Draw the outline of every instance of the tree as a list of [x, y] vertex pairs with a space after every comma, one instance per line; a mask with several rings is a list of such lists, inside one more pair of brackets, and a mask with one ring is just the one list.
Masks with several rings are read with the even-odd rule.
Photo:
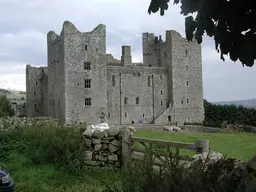
[[[235, 61], [240, 60], [243, 66], [245, 65], [249, 67], [253, 66], [256, 56], [256, 27], [255, 23], [256, 17], [256, 7], [255, 0], [174, 0], [174, 4], [181, 3], [181, 14], [185, 15], [185, 31], [187, 40], [190, 41], [195, 37], [199, 45], [202, 41], [202, 36], [206, 33], [209, 37], [214, 37], [216, 50], [220, 53], [220, 58], [225, 62], [224, 56], [229, 54], [230, 60]], [[169, 0], [152, 0], [148, 9], [149, 14], [158, 12], [160, 9], [160, 15], [163, 16], [168, 7]], [[197, 13], [195, 17], [188, 15], [193, 13]]]
[[15, 112], [12, 107], [10, 102], [6, 96], [5, 94], [0, 94], [0, 117], [14, 116]]

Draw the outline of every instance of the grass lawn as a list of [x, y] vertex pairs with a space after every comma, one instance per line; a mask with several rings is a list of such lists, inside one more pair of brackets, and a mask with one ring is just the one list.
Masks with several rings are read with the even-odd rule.
[[83, 174], [79, 175], [72, 175], [57, 169], [55, 167], [48, 165], [38, 165], [40, 166], [31, 165], [26, 158], [22, 155], [13, 154], [11, 162], [0, 162], [0, 164], [3, 164], [7, 167], [15, 181], [15, 190], [19, 192], [75, 192], [86, 192], [84, 191], [93, 192], [100, 192], [108, 186], [120, 185], [121, 179], [121, 172], [109, 169], [97, 168], [92, 168], [85, 170]]
[[[242, 160], [249, 160], [256, 152], [256, 134], [240, 133], [171, 133], [160, 131], [147, 130], [143, 129], [136, 129], [136, 136], [141, 137], [164, 140], [176, 141], [193, 143], [198, 140], [206, 139], [210, 141], [210, 146], [212, 150], [219, 152], [230, 157], [235, 157]], [[190, 154], [194, 154], [194, 152], [189, 150], [184, 150], [180, 153]]]

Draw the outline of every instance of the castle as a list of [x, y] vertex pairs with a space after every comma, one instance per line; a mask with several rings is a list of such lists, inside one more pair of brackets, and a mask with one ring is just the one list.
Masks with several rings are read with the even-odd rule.
[[102, 23], [90, 32], [79, 32], [71, 22], [65, 21], [60, 36], [51, 30], [47, 35], [47, 52], [48, 62], [47, 67], [33, 67], [27, 64], [26, 71], [26, 83], [27, 117], [44, 116], [50, 116], [58, 119], [63, 123], [84, 122], [94, 124], [104, 122], [111, 124], [138, 124], [142, 119], [142, 123], [166, 124], [171, 123], [183, 124], [185, 122], [202, 122], [204, 118], [202, 75], [201, 46], [194, 42], [189, 42], [178, 33], [172, 30], [166, 31], [166, 36], [165, 41], [151, 33], [142, 33], [143, 55], [143, 63], [132, 63], [131, 46], [122, 46], [122, 54], [120, 60], [116, 59], [110, 54], [106, 54], [106, 27]]

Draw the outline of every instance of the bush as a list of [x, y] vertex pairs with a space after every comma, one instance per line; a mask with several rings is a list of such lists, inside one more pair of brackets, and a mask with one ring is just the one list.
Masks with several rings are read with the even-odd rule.
[[0, 94], [0, 117], [14, 116], [15, 112], [12, 107], [10, 102], [6, 96], [5, 94]]
[[58, 125], [48, 125], [46, 126], [43, 125], [27, 128], [24, 131], [24, 137], [28, 146], [28, 155], [32, 162], [36, 164], [53, 164], [62, 170], [70, 172], [78, 172], [83, 168], [84, 162], [83, 164], [85, 147], [84, 141], [82, 137], [81, 129], [76, 127], [68, 128]]
[[[256, 186], [256, 167], [254, 167], [254, 171], [252, 171], [252, 167], [256, 165], [256, 160], [253, 165], [249, 166], [249, 163], [246, 165], [241, 164], [239, 168], [235, 168], [233, 160], [223, 158], [217, 162], [207, 165], [206, 162], [199, 161], [193, 164], [188, 168], [183, 165], [178, 165], [173, 161], [167, 161], [168, 163], [165, 168], [155, 169], [152, 168], [152, 162], [145, 160], [144, 163], [130, 165], [130, 167], [125, 177], [123, 186], [125, 192], [196, 192], [200, 191], [205, 192], [216, 192], [220, 191], [227, 192], [231, 191], [238, 192], [247, 191], [245, 190], [251, 191], [255, 190]], [[240, 170], [243, 170], [242, 174]]]
[[70, 172], [77, 173], [84, 168], [84, 154], [85, 148], [84, 139], [82, 139], [82, 134], [83, 128], [74, 127], [68, 128], [55, 123], [56, 124], [25, 123], [15, 126], [15, 129], [7, 129], [9, 124], [5, 122], [5, 125], [2, 131], [0, 131], [0, 159], [8, 160], [12, 154], [17, 153], [25, 153], [33, 164], [53, 164], [58, 168]]

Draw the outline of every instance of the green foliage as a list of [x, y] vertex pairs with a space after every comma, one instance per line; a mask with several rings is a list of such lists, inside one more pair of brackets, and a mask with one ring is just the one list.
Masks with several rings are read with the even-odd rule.
[[8, 90], [4, 89], [0, 89], [0, 93], [6, 94], [10, 94], [11, 92]]
[[13, 116], [15, 113], [12, 107], [10, 102], [6, 96], [5, 94], [0, 94], [0, 117], [2, 117]]
[[256, 172], [256, 168], [247, 168], [250, 163], [248, 163], [246, 167], [240, 164], [243, 170], [242, 174], [238, 171], [241, 169], [234, 169], [234, 160], [227, 159], [223, 158], [218, 161], [214, 163], [206, 164], [210, 161], [208, 160], [205, 162], [199, 161], [194, 163], [188, 168], [184, 165], [180, 165], [176, 164], [174, 157], [171, 153], [170, 155], [170, 159], [166, 159], [166, 166], [164, 166], [159, 169], [152, 168], [153, 166], [152, 162], [145, 159], [143, 163], [137, 164], [135, 163], [131, 164], [127, 174], [125, 175], [124, 184], [124, 192], [156, 192], [154, 191], [162, 192], [194, 192], [201, 191], [205, 192], [220, 191], [233, 191], [240, 192], [242, 188], [248, 190], [254, 186], [255, 188], [255, 183], [252, 182], [256, 180], [255, 174]]
[[243, 107], [243, 106], [236, 107], [235, 105], [222, 105], [224, 106], [212, 104], [204, 100], [205, 116], [205, 118], [204, 125], [208, 126], [217, 127], [221, 127], [221, 126], [224, 121], [228, 123], [234, 123], [248, 125], [252, 126], [256, 126], [256, 109], [251, 108], [251, 109]]
[[28, 128], [24, 130], [23, 137], [28, 146], [28, 156], [34, 164], [52, 164], [61, 169], [66, 171], [73, 172], [78, 172], [83, 169], [84, 151], [85, 151], [84, 144], [80, 130], [81, 129], [75, 128], [68, 128], [57, 125], [50, 125], [46, 126], [37, 126]]
[[[242, 64], [250, 67], [253, 66], [256, 55], [255, 46], [256, 48], [256, 34], [255, 21], [256, 7], [253, 0], [239, 1], [202, 0], [194, 1], [196, 0], [174, 0], [174, 4], [181, 3], [181, 14], [187, 16], [185, 20], [185, 25], [186, 37], [188, 41], [191, 41], [194, 35], [199, 45], [202, 41], [202, 36], [206, 33], [209, 37], [214, 37], [216, 50], [220, 53], [221, 60], [225, 60], [223, 55], [228, 55], [232, 61], [240, 60]], [[160, 10], [160, 15], [164, 16], [164, 11], [168, 9], [169, 0], [152, 0], [148, 9], [149, 14], [154, 13]], [[194, 17], [188, 15], [197, 12], [195, 19]]]
[[43, 125], [33, 124], [31, 125], [26, 125], [12, 130], [0, 131], [0, 151], [1, 149], [0, 159], [6, 159], [10, 158], [7, 154], [14, 153], [25, 153], [33, 164], [51, 164], [64, 171], [79, 173], [84, 167], [84, 153], [85, 149], [84, 141], [82, 138], [81, 129], [73, 127], [69, 128], [63, 127], [59, 125]]

